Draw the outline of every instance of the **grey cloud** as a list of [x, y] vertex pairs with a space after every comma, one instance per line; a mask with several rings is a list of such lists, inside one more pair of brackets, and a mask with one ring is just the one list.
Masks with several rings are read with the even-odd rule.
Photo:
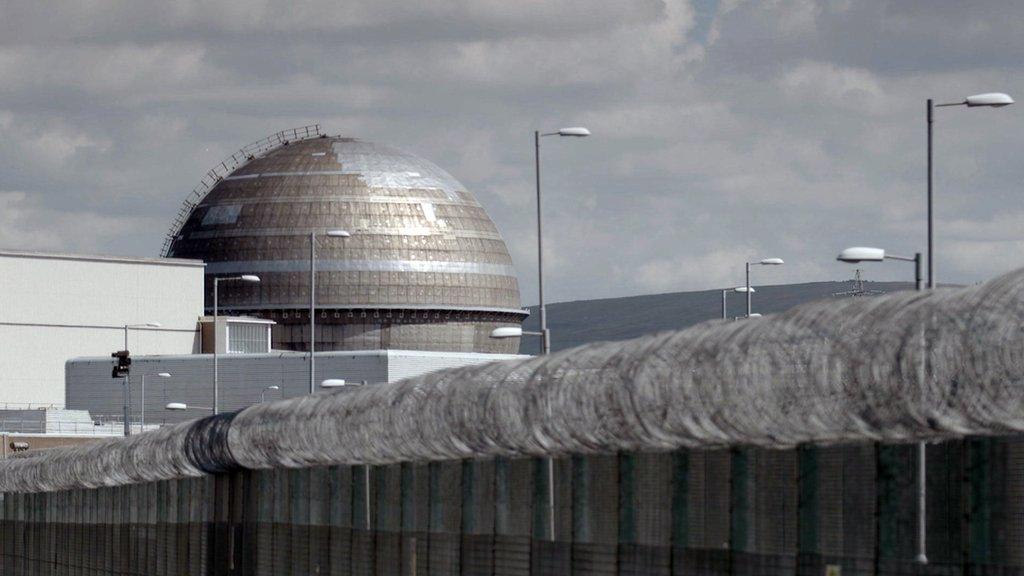
[[[208, 39], [212, 36], [250, 44], [312, 41], [355, 42], [375, 44], [431, 40], [485, 40], [513, 36], [564, 36], [609, 31], [625, 25], [652, 22], [662, 15], [665, 5], [658, 0], [623, 2], [577, 0], [543, 3], [524, 3], [499, 0], [441, 0], [413, 3], [397, 0], [340, 3], [327, 0], [296, 2], [225, 0], [211, 2], [185, 1], [154, 3], [112, 0], [89, 2], [71, 1], [40, 3], [4, 2], [5, 18], [0, 28], [4, 43], [31, 43], [74, 40], [102, 42], [121, 41], [148, 42], [172, 39]], [[50, 23], [49, 27], [27, 28], [18, 24], [28, 21]]]
[[786, 67], [789, 62], [806, 58], [822, 59], [849, 67], [867, 68], [886, 75], [944, 73], [975, 70], [980, 66], [1019, 69], [1024, 55], [1024, 40], [1018, 32], [1024, 23], [1019, 4], [1010, 0], [986, 0], [982, 2], [963, 2], [958, 0], [861, 2], [788, 0], [777, 2], [748, 2], [722, 16], [716, 24], [720, 36], [708, 61], [724, 68], [765, 75]]
[[[581, 2], [494, 2], [348, 2], [344, 3], [224, 2], [0, 4], [0, 189], [7, 192], [4, 247], [76, 249], [75, 237], [57, 229], [78, 216], [98, 231], [82, 249], [153, 255], [181, 200], [210, 166], [249, 141], [289, 126], [321, 122], [328, 131], [394, 144], [438, 162], [477, 193], [508, 240], [529, 303], [535, 286], [532, 129], [588, 125], [595, 136], [582, 140], [546, 139], [543, 148], [549, 298], [561, 300], [738, 284], [745, 258], [783, 256], [788, 264], [760, 278], [772, 283], [844, 277], [853, 271], [832, 261], [843, 245], [873, 243], [906, 253], [924, 244], [924, 100], [995, 89], [1024, 97], [1024, 82], [1018, 79], [1021, 40], [1014, 31], [1024, 11], [1012, 3], [858, 2]], [[944, 281], [971, 282], [1019, 265], [1014, 225], [1019, 193], [1022, 110], [942, 110], [937, 127], [939, 270]], [[902, 267], [877, 266], [867, 270], [868, 278], [905, 279]]]

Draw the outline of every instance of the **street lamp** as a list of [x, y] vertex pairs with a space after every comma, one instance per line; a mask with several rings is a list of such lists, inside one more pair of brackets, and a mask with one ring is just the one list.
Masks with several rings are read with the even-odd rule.
[[[850, 263], [858, 263], [866, 261], [882, 262], [886, 259], [913, 262], [915, 269], [915, 290], [922, 291], [922, 261], [920, 252], [916, 252], [913, 257], [900, 256], [886, 253], [884, 249], [867, 247], [852, 247], [843, 250], [836, 258], [840, 261]], [[921, 442], [918, 445], [918, 473], [919, 477], [918, 488], [918, 554], [915, 560], [923, 565], [928, 563], [926, 552], [927, 524], [927, 499], [926, 478], [927, 472], [925, 443]], [[925, 374], [925, 355], [922, 355], [922, 363], [920, 367], [919, 381], [923, 383]], [[931, 237], [931, 225], [930, 192], [929, 195], [929, 245]], [[926, 342], [922, 331], [922, 349], [926, 348]], [[929, 289], [933, 287], [929, 278]], [[932, 254], [929, 250], [929, 259]], [[929, 265], [929, 274], [932, 270]]]
[[220, 277], [214, 277], [213, 304], [214, 313], [213, 336], [213, 357], [214, 367], [213, 390], [213, 405], [212, 409], [214, 414], [218, 413], [219, 405], [219, 388], [218, 381], [219, 373], [217, 344], [218, 322], [218, 297], [219, 283], [222, 281], [237, 281], [253, 283], [258, 283], [262, 280], [257, 276], [253, 275], [238, 275], [240, 276]]
[[339, 388], [343, 387], [350, 386], [344, 379], [327, 379], [319, 383], [321, 387], [326, 389], [335, 388]]
[[[310, 292], [309, 296], [310, 318], [310, 342], [309, 346], [310, 358], [309, 381], [309, 394], [315, 393], [315, 272], [316, 250], [316, 231], [311, 231], [310, 236]], [[325, 232], [327, 236], [333, 238], [347, 238], [352, 235], [347, 231], [338, 229]]]
[[[723, 319], [728, 319], [727, 310], [727, 295], [730, 290], [728, 289], [722, 289], [722, 303], [721, 307]], [[745, 286], [741, 286], [732, 289], [731, 291], [739, 293], [744, 293], [748, 292], [748, 288]], [[753, 288], [749, 288], [749, 292], [757, 292]]]
[[280, 390], [279, 386], [275, 385], [271, 385], [266, 387], [261, 391], [260, 398], [260, 403], [263, 403], [265, 400], [265, 392], [269, 390], [273, 390], [275, 391]]
[[[124, 422], [124, 436], [131, 436], [130, 423], [130, 411], [131, 395], [129, 375], [126, 375], [123, 380]], [[149, 322], [140, 324], [126, 324], [123, 329], [124, 333], [124, 350], [129, 351], [128, 340], [129, 329], [142, 328], [159, 328], [163, 325], [158, 322]]]
[[986, 93], [970, 96], [960, 102], [934, 104], [932, 99], [928, 99], [926, 112], [927, 126], [927, 235], [928, 289], [935, 288], [934, 258], [933, 205], [933, 140], [934, 108], [952, 106], [983, 107], [991, 107], [996, 108], [1010, 105], [1015, 102], [1009, 95], [1002, 93]]
[[[538, 262], [538, 286], [540, 321], [540, 332], [524, 332], [519, 328], [511, 327], [494, 329], [491, 334], [491, 338], [507, 338], [525, 335], [540, 336], [541, 340], [541, 353], [545, 355], [550, 354], [550, 332], [547, 328], [543, 278], [542, 205], [542, 200], [540, 170], [540, 138], [549, 136], [570, 137], [587, 137], [591, 135], [590, 131], [583, 127], [567, 127], [548, 133], [534, 132], [535, 148], [535, 177], [537, 204], [537, 240]], [[555, 540], [555, 525], [554, 472], [553, 462], [552, 458], [547, 458], [546, 463], [548, 470], [548, 527], [551, 540]]]
[[199, 410], [208, 410], [213, 411], [213, 407], [206, 407], [200, 406], [188, 405], [184, 403], [176, 402], [171, 402], [166, 405], [164, 409], [171, 411]]
[[538, 331], [526, 331], [516, 325], [515, 327], [500, 327], [495, 329], [491, 332], [490, 337], [496, 339], [513, 338], [525, 336], [538, 336], [543, 337], [545, 333]]
[[[141, 385], [140, 428], [144, 428], [145, 424], [145, 380], [146, 376], [144, 373], [141, 378]], [[166, 372], [162, 372], [157, 374], [158, 377], [165, 378], [170, 378], [171, 374]]]
[[784, 263], [783, 259], [779, 258], [768, 258], [755, 262], [746, 262], [746, 283], [745, 287], [746, 299], [746, 317], [751, 317], [751, 296], [753, 292], [750, 283], [750, 269], [752, 265], [783, 265]]
[[542, 222], [542, 211], [540, 169], [540, 138], [549, 136], [572, 137], [586, 137], [591, 135], [590, 131], [583, 127], [560, 128], [557, 132], [543, 133], [535, 130], [535, 174], [537, 206], [538, 283], [539, 304], [540, 320], [540, 330], [542, 341], [542, 354], [550, 354], [550, 333], [547, 328], [546, 319], [546, 310], [544, 298], [543, 275]]
[[902, 261], [913, 262], [915, 266], [915, 286], [916, 290], [922, 290], [922, 270], [921, 255], [918, 251], [913, 257], [902, 256], [891, 254], [887, 254], [885, 250], [880, 248], [862, 247], [852, 247], [843, 250], [837, 257], [837, 260], [848, 263], [858, 263], [866, 261], [880, 262], [887, 259]]

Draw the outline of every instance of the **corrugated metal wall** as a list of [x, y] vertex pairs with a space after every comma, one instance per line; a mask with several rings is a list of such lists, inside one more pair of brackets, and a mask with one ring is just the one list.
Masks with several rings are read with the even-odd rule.
[[[203, 410], [168, 411], [163, 408], [170, 402], [181, 402], [195, 406], [212, 407], [213, 355], [190, 355], [186, 356], [156, 356], [135, 358], [132, 367], [132, 404], [133, 420], [139, 421], [142, 404], [141, 376], [145, 373], [145, 415], [147, 424], [177, 423], [207, 415]], [[259, 402], [261, 391], [273, 384], [281, 390], [265, 392], [267, 401], [309, 394], [309, 371], [308, 356], [291, 354], [250, 355], [246, 354], [226, 354], [219, 357], [218, 376], [221, 411], [238, 410]], [[66, 403], [70, 408], [89, 410], [94, 416], [123, 413], [123, 380], [110, 378], [110, 359], [78, 359], [66, 364]], [[331, 378], [343, 378], [350, 382], [366, 381], [373, 383], [386, 382], [388, 361], [385, 355], [334, 354], [317, 355], [316, 382]], [[171, 378], [161, 378], [156, 375], [161, 372], [171, 373]]]
[[[132, 418], [137, 423], [142, 415], [141, 407], [145, 400], [145, 420], [147, 424], [177, 423], [203, 416], [203, 411], [168, 411], [163, 408], [170, 402], [181, 402], [196, 406], [212, 406], [213, 355], [183, 355], [179, 356], [151, 356], [134, 358], [132, 368]], [[224, 354], [219, 357], [218, 377], [221, 411], [232, 411], [259, 403], [261, 391], [272, 384], [280, 390], [268, 390], [265, 395], [267, 401], [307, 395], [309, 388], [309, 372], [308, 355], [289, 353], [265, 354]], [[523, 357], [518, 355], [440, 353], [389, 350], [356, 352], [326, 352], [317, 354], [316, 382], [331, 378], [340, 378], [352, 383], [366, 382], [371, 383], [391, 382], [441, 369]], [[66, 363], [66, 403], [69, 408], [89, 410], [95, 417], [123, 414], [123, 380], [110, 378], [112, 360], [107, 358], [80, 358]], [[171, 373], [171, 378], [157, 377], [160, 372]], [[144, 398], [142, 392], [142, 375], [146, 375]]]
[[65, 492], [3, 495], [0, 553], [4, 575], [106, 574], [433, 575], [602, 574], [686, 575], [725, 574], [787, 575], [858, 574], [1007, 574], [1024, 572], [1024, 537], [1021, 492], [1024, 487], [1024, 438], [985, 438], [928, 445], [928, 565], [916, 564], [917, 473], [914, 445], [861, 445], [779, 451], [742, 448], [555, 458], [555, 540], [549, 540], [546, 459], [491, 460], [237, 472], [194, 479]]

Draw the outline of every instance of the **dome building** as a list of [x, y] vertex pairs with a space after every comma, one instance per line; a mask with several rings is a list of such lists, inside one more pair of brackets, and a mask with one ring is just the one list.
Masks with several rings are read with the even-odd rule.
[[[521, 307], [517, 280], [506, 245], [487, 213], [471, 192], [435, 164], [395, 148], [355, 139], [321, 135], [318, 127], [282, 133], [249, 147], [207, 175], [209, 182], [193, 193], [169, 233], [163, 256], [206, 261], [206, 307], [212, 310], [214, 276], [260, 275], [261, 283], [229, 282], [220, 284], [218, 305], [220, 312], [273, 319], [273, 348], [301, 351], [309, 350], [310, 233], [316, 232], [316, 347], [317, 351], [391, 349], [458, 352], [516, 353], [519, 339], [492, 339], [489, 333], [498, 326], [520, 325], [527, 314]], [[341, 229], [350, 233], [349, 238], [329, 237], [326, 232]]]

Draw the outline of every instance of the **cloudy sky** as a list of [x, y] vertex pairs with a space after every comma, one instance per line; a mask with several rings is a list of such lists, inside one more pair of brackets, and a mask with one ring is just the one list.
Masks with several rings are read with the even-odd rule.
[[[437, 162], [477, 194], [507, 239], [524, 287], [524, 304], [536, 301], [532, 130], [584, 125], [594, 133], [587, 139], [544, 139], [543, 152], [549, 299], [562, 300], [710, 288], [741, 283], [744, 261], [777, 255], [787, 266], [757, 270], [757, 282], [778, 283], [848, 278], [853, 270], [833, 262], [836, 251], [847, 245], [876, 245], [907, 254], [923, 248], [925, 237], [925, 98], [952, 102], [977, 92], [1003, 91], [1024, 99], [1024, 4], [1010, 1], [914, 1], [562, 0], [358, 0], [311, 2], [256, 0], [154, 2], [79, 0], [64, 3], [0, 0], [0, 247], [156, 256], [172, 215], [203, 173], [237, 147], [284, 128], [318, 122], [332, 132], [393, 144]], [[1024, 201], [1021, 196], [1024, 106], [995, 109], [941, 108], [936, 128], [937, 266], [939, 280], [969, 283], [987, 278], [1024, 262]], [[907, 279], [907, 268], [892, 262], [865, 270], [870, 279]]]

